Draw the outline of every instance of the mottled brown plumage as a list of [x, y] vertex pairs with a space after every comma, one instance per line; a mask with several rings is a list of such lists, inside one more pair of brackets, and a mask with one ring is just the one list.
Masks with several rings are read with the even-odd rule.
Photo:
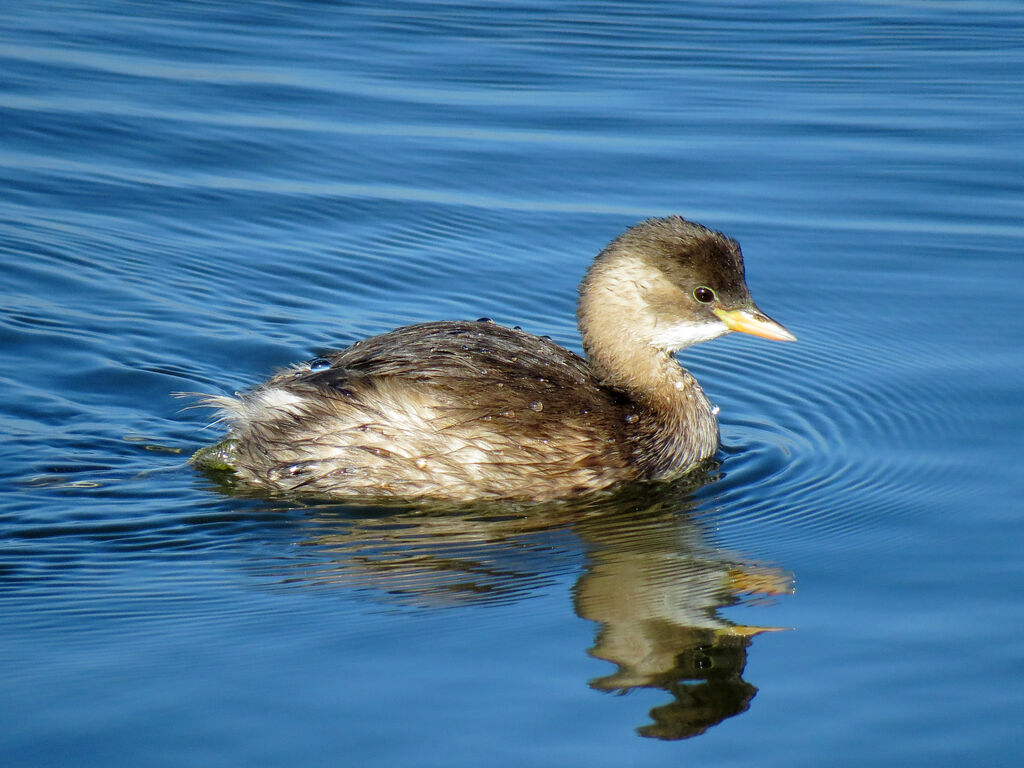
[[780, 339], [792, 339], [785, 329], [760, 314], [747, 293], [738, 244], [725, 236], [677, 217], [642, 222], [611, 243], [595, 260], [582, 285], [578, 315], [586, 360], [542, 337], [486, 321], [445, 321], [408, 326], [366, 340], [344, 350], [279, 373], [260, 386], [233, 397], [210, 397], [232, 427], [224, 443], [197, 455], [203, 463], [225, 465], [243, 483], [267, 490], [347, 497], [423, 497], [462, 500], [485, 498], [551, 499], [602, 489], [624, 482], [669, 478], [687, 472], [715, 453], [718, 443], [716, 412], [693, 377], [674, 361], [673, 351], [736, 329]]

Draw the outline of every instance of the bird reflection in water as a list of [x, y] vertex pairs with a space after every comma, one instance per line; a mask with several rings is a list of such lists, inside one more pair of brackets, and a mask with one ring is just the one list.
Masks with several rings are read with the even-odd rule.
[[303, 526], [301, 557], [260, 574], [278, 585], [339, 586], [363, 591], [370, 599], [430, 608], [471, 603], [499, 603], [526, 599], [567, 572], [582, 571], [573, 589], [576, 614], [599, 625], [590, 655], [617, 665], [614, 673], [589, 681], [596, 690], [622, 693], [641, 688], [662, 689], [673, 700], [650, 711], [651, 723], [637, 728], [642, 736], [669, 740], [689, 738], [747, 709], [757, 689], [742, 677], [752, 637], [773, 628], [738, 626], [719, 614], [722, 607], [792, 592], [792, 575], [773, 566], [753, 564], [716, 546], [701, 518], [693, 516], [693, 492], [712, 477], [706, 472], [671, 485], [639, 487], [613, 497], [540, 506], [392, 507], [313, 506]]
[[669, 740], [689, 738], [730, 717], [745, 712], [758, 689], [742, 678], [752, 637], [774, 628], [739, 626], [721, 616], [718, 609], [749, 599], [792, 592], [792, 576], [771, 566], [750, 564], [710, 545], [703, 528], [691, 518], [674, 514], [656, 516], [633, 528], [602, 530], [595, 536], [585, 523], [578, 531], [589, 547], [587, 566], [574, 587], [576, 613], [600, 624], [591, 655], [618, 665], [616, 673], [590, 681], [594, 689], [624, 693], [639, 688], [661, 689], [671, 694], [673, 700], [650, 711], [653, 723], [638, 728], [640, 735]]

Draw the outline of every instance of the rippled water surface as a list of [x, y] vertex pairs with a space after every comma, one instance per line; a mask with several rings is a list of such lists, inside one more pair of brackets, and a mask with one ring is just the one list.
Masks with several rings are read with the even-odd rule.
[[[563, 3], [28, 3], [0, 19], [0, 744], [4, 765], [491, 765], [1014, 765], [1022, 755], [1024, 583], [1021, 467], [1024, 261], [1024, 6], [1017, 2]], [[629, 224], [666, 213], [681, 213], [740, 239], [754, 298], [801, 339], [791, 346], [728, 336], [682, 356], [721, 410], [723, 445], [717, 468], [688, 482], [565, 506], [451, 509], [328, 505], [233, 495], [184, 463], [191, 452], [221, 434], [174, 392], [228, 393], [257, 382], [272, 369], [411, 321], [488, 316], [580, 348], [573, 318], [576, 284], [591, 257]]]

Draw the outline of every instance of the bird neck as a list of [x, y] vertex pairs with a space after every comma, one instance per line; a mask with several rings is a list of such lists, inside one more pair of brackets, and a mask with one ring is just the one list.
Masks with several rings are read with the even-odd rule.
[[690, 467], [714, 453], [718, 444], [718, 427], [714, 409], [694, 377], [679, 364], [671, 351], [658, 343], [658, 320], [646, 297], [661, 289], [656, 279], [626, 259], [610, 263], [595, 263], [582, 284], [577, 316], [585, 352], [596, 375], [603, 384], [625, 393], [638, 407], [635, 421], [630, 427], [638, 442], [638, 460], [653, 477]]
[[581, 285], [577, 316], [584, 349], [596, 374], [605, 385], [624, 391], [633, 399], [658, 408], [670, 408], [685, 396], [685, 390], [696, 383], [678, 364], [669, 350], [657, 343], [658, 319], [649, 302], [650, 295], [666, 289], [658, 283], [661, 278], [637, 259], [620, 258], [598, 260], [591, 266]]

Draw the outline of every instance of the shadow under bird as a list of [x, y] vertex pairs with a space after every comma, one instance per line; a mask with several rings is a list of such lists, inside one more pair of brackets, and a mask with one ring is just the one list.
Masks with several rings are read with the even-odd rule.
[[577, 316], [585, 359], [542, 337], [485, 320], [431, 322], [403, 327], [282, 371], [256, 387], [232, 397], [211, 395], [203, 401], [217, 408], [230, 428], [224, 441], [195, 453], [194, 464], [230, 472], [240, 485], [271, 492], [302, 493], [341, 498], [507, 499], [546, 500], [578, 495], [630, 482], [670, 480], [694, 469], [715, 454], [720, 442], [716, 411], [693, 376], [675, 360], [675, 351], [737, 331], [786, 342], [796, 338], [756, 307], [745, 282], [742, 255], [736, 240], [677, 216], [645, 220], [616, 238], [595, 258], [580, 286]]

